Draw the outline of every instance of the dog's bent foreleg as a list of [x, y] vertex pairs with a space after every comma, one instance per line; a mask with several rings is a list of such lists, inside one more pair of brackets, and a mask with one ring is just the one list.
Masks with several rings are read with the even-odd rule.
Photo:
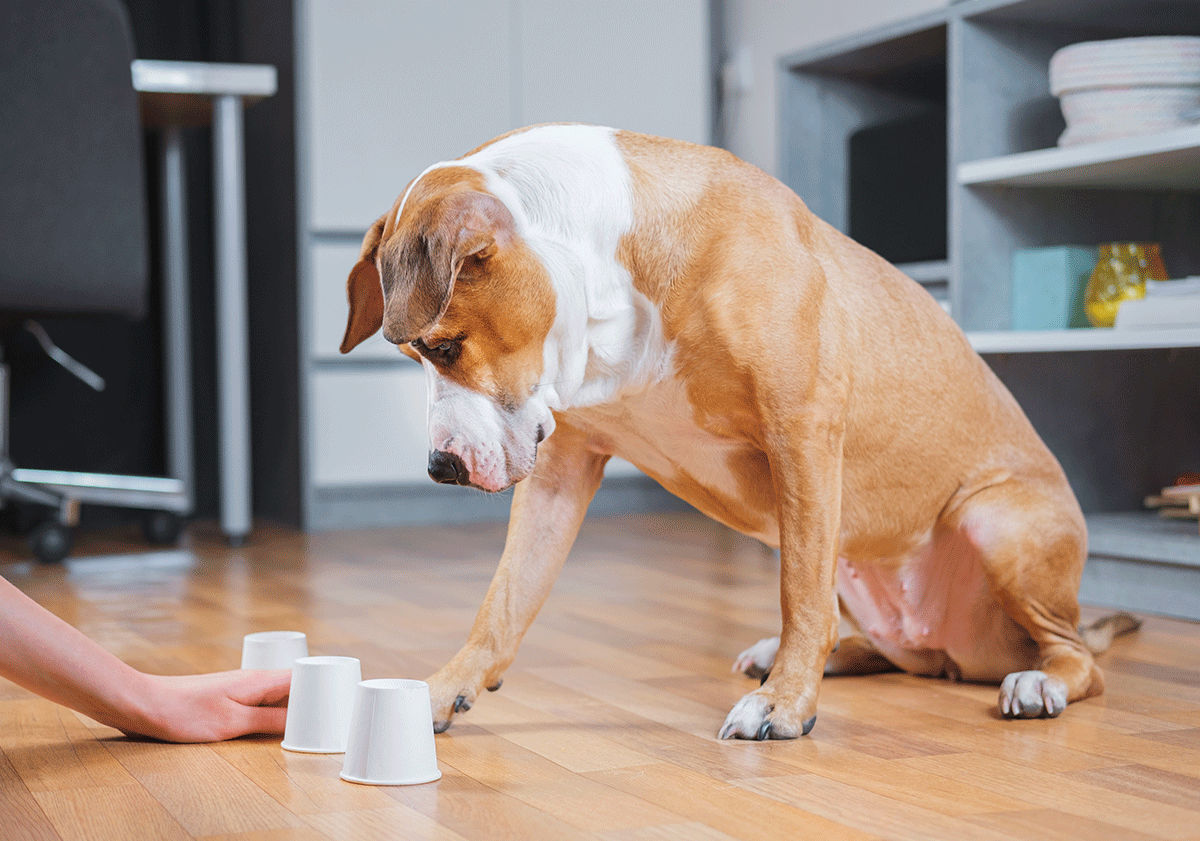
[[540, 446], [534, 473], [515, 487], [504, 551], [465, 646], [429, 679], [435, 733], [447, 729], [454, 713], [469, 710], [482, 688], [498, 689], [502, 674], [515, 657], [520, 642], [549, 593], [573, 543], [590, 502], [601, 481], [608, 456], [589, 450], [585, 436], [559, 421], [555, 433]]
[[838, 641], [838, 614], [833, 596], [840, 514], [844, 422], [838, 414], [839, 402], [815, 401], [818, 406], [833, 406], [833, 411], [802, 411], [793, 413], [772, 433], [777, 443], [769, 455], [779, 510], [781, 550], [781, 600], [782, 632], [769, 676], [759, 689], [744, 696], [732, 709], [719, 733], [720, 738], [783, 739], [808, 734], [815, 722], [818, 690], [826, 659]]

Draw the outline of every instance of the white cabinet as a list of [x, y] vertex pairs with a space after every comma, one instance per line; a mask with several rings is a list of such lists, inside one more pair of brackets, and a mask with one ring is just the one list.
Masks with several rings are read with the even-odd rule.
[[[298, 235], [301, 290], [301, 377], [307, 412], [302, 422], [305, 525], [316, 530], [347, 521], [365, 525], [364, 509], [381, 524], [404, 521], [404, 510], [391, 501], [426, 493], [437, 503], [408, 505], [406, 510], [435, 511], [449, 505], [459, 514], [477, 504], [487, 517], [505, 510], [476, 493], [434, 487], [426, 475], [424, 374], [377, 335], [344, 357], [338, 351], [346, 316], [345, 282], [366, 228], [392, 205], [407, 183], [431, 163], [455, 157], [510, 129], [538, 122], [585, 121], [707, 143], [711, 118], [710, 25], [708, 0], [608, 0], [596, 3], [542, 0], [297, 0], [295, 18]], [[608, 473], [633, 482], [640, 473], [615, 459]]]

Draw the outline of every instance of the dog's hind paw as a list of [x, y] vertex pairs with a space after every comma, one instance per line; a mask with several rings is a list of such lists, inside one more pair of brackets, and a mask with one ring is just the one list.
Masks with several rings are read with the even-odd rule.
[[762, 680], [769, 674], [774, 662], [780, 643], [779, 637], [763, 638], [739, 654], [735, 660], [731, 671], [735, 673], [742, 673], [750, 677]]
[[1010, 673], [1004, 679], [1000, 688], [998, 705], [1001, 715], [1007, 718], [1023, 718], [1056, 717], [1066, 709], [1068, 693], [1066, 684], [1060, 679], [1037, 670]]

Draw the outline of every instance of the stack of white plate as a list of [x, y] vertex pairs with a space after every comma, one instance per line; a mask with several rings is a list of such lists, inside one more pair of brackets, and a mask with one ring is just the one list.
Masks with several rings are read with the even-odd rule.
[[1129, 38], [1073, 44], [1057, 51], [1050, 60], [1049, 75], [1051, 92], [1059, 97], [1067, 128], [1058, 141], [1061, 147], [1137, 134], [1164, 131], [1196, 123], [1200, 118], [1200, 37], [1169, 36]]

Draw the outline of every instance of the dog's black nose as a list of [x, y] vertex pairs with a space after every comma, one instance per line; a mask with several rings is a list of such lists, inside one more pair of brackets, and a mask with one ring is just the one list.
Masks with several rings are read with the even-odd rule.
[[431, 478], [436, 482], [444, 484], [466, 484], [468, 480], [468, 471], [459, 455], [443, 451], [432, 451], [429, 456], [428, 467], [428, 472]]

